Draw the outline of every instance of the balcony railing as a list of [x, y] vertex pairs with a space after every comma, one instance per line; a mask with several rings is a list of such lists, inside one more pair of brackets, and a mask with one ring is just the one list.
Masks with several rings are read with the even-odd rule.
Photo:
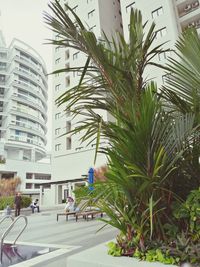
[[44, 135], [45, 134], [43, 129], [39, 126], [39, 123], [38, 125], [34, 125], [27, 122], [24, 122], [16, 120], [17, 121], [12, 121], [12, 125], [13, 123], [14, 125], [26, 128], [33, 130], [38, 131], [42, 134]]
[[199, 1], [197, 0], [190, 4], [187, 4], [183, 9], [179, 11], [179, 17], [182, 17], [195, 10], [199, 7]]
[[25, 142], [36, 145], [43, 147], [44, 147], [44, 143], [42, 141], [34, 140], [33, 138], [29, 138], [25, 136], [15, 135], [10, 135], [10, 138], [8, 139], [21, 142]]
[[20, 108], [15, 106], [12, 107], [14, 111], [15, 109], [16, 111], [24, 113], [34, 117], [41, 120], [42, 123], [45, 124], [45, 120], [44, 119], [40, 114], [34, 113], [34, 112], [27, 109]]
[[44, 103], [46, 101], [43, 94], [42, 93], [42, 89], [38, 87], [34, 86], [30, 84], [19, 80], [15, 80], [14, 82], [21, 85], [22, 86], [26, 88], [31, 88], [29, 89], [34, 90], [34, 93], [38, 96], [39, 93], [39, 97], [43, 99]]
[[40, 109], [41, 107], [44, 111], [45, 113], [45, 108], [42, 103], [43, 102], [38, 99], [35, 99], [31, 97], [21, 94], [17, 93], [14, 93], [14, 96], [17, 97], [18, 97], [29, 102], [29, 103], [33, 104], [33, 103], [39, 106]]
[[184, 29], [188, 28], [192, 28], [192, 27], [197, 29], [200, 28], [200, 19], [193, 21], [188, 24]]

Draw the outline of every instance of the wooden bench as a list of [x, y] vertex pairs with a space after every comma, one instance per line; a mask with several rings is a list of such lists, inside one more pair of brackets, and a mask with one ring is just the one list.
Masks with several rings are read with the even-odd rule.
[[59, 216], [66, 216], [66, 221], [68, 221], [68, 216], [70, 215], [74, 215], [75, 217], [76, 212], [74, 211], [70, 212], [58, 213], [57, 214], [57, 222], [59, 218]]
[[76, 220], [77, 223], [79, 217], [81, 217], [88, 221], [88, 220], [91, 215], [92, 220], [95, 216], [96, 215], [100, 214], [101, 217], [103, 217], [103, 213], [101, 211], [95, 210], [93, 210], [91, 211], [78, 212], [75, 214]]

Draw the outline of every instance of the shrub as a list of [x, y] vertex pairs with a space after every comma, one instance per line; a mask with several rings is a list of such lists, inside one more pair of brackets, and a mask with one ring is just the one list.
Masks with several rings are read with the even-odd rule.
[[[14, 208], [14, 196], [10, 196], [6, 197], [7, 196], [3, 197], [0, 197], [0, 210], [1, 210], [5, 209], [8, 204], [13, 210]], [[22, 196], [22, 208], [29, 207], [31, 203], [31, 198], [27, 196]]]

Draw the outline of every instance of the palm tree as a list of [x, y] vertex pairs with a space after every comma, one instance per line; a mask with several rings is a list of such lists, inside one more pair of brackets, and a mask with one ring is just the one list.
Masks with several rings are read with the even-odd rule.
[[[173, 175], [180, 163], [183, 155], [192, 142], [194, 134], [195, 116], [190, 113], [185, 113], [175, 117], [165, 110], [157, 94], [156, 84], [144, 78], [144, 70], [151, 65], [163, 68], [154, 61], [156, 55], [165, 52], [161, 45], [153, 47], [156, 34], [154, 30], [155, 26], [154, 22], [146, 31], [146, 22], [143, 26], [142, 17], [140, 11], [131, 11], [130, 20], [129, 44], [120, 33], [110, 41], [104, 33], [104, 42], [99, 42], [93, 32], [88, 31], [71, 8], [66, 5], [69, 16], [58, 2], [48, 4], [54, 15], [45, 14], [45, 21], [53, 31], [60, 36], [60, 40], [51, 40], [50, 44], [74, 48], [85, 54], [86, 62], [84, 66], [59, 70], [55, 72], [67, 72], [76, 70], [82, 74], [78, 85], [68, 90], [57, 99], [56, 103], [71, 111], [75, 115], [84, 115], [85, 120], [73, 130], [74, 134], [84, 129], [82, 140], [90, 142], [91, 138], [96, 139], [98, 152], [105, 153], [108, 159], [108, 170], [106, 174], [106, 181], [101, 183], [98, 200], [98, 204], [102, 210], [106, 212], [109, 218], [104, 221], [120, 230], [123, 239], [117, 239], [122, 243], [126, 243], [127, 249], [133, 244], [143, 250], [146, 242], [154, 237], [159, 240], [164, 240], [166, 236], [163, 225], [167, 223], [173, 224], [171, 205], [172, 201], [182, 199], [176, 192], [175, 180]], [[106, 111], [113, 117], [113, 121], [106, 121], [99, 115], [98, 110]], [[103, 148], [99, 146], [99, 139], [106, 139], [109, 145]]]
[[[192, 114], [194, 117], [196, 129], [195, 133], [189, 147], [185, 152], [182, 159], [177, 177], [178, 180], [183, 179], [188, 186], [188, 190], [183, 194], [187, 195], [188, 191], [199, 187], [200, 183], [200, 163], [199, 159], [200, 153], [199, 136], [200, 114], [200, 63], [199, 59], [200, 55], [200, 42], [198, 34], [194, 28], [189, 30], [185, 31], [177, 42], [176, 47], [176, 58], [170, 58], [168, 65], [168, 77], [166, 85], [162, 89], [162, 96], [167, 108], [174, 118], [183, 114]], [[183, 191], [181, 187], [179, 191]]]

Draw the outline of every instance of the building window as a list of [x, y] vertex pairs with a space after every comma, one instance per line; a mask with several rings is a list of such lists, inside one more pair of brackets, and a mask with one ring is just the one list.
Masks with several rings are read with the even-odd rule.
[[77, 52], [73, 54], [73, 60], [76, 60], [78, 57], [79, 52]]
[[157, 39], [164, 37], [166, 35], [167, 31], [166, 27], [163, 28], [155, 32], [156, 38]]
[[0, 87], [0, 95], [4, 95], [4, 88], [2, 87]]
[[70, 56], [69, 50], [66, 50], [65, 53], [65, 60], [68, 60]]
[[77, 11], [78, 5], [76, 5], [76, 6], [71, 9], [76, 13]]
[[67, 76], [65, 79], [65, 81], [66, 87], [70, 86], [70, 76]]
[[152, 12], [152, 18], [154, 19], [159, 16], [163, 14], [163, 7], [162, 6], [157, 9], [153, 11]]
[[56, 128], [55, 131], [55, 135], [59, 135], [60, 133], [60, 128]]
[[26, 173], [26, 179], [32, 179], [33, 175], [32, 173]]
[[77, 71], [73, 71], [73, 77], [76, 77], [77, 73]]
[[26, 189], [32, 189], [32, 183], [26, 183]]
[[60, 114], [62, 114], [60, 112], [55, 114], [55, 118], [56, 120], [60, 118]]
[[66, 140], [66, 148], [67, 150], [71, 150], [71, 144], [72, 146], [71, 137], [67, 137]]
[[36, 173], [35, 175], [35, 179], [38, 180], [51, 180], [51, 175], [47, 174], [42, 174]]
[[91, 27], [90, 26], [89, 31], [93, 31], [96, 27], [96, 25], [95, 25]]
[[55, 147], [55, 151], [59, 151], [61, 147], [61, 144], [56, 144]]
[[0, 82], [4, 83], [5, 81], [5, 75], [0, 75]]
[[68, 108], [66, 111], [66, 117], [67, 117], [71, 116], [71, 112]]
[[58, 33], [55, 37], [55, 40], [59, 40], [60, 39], [60, 35]]
[[59, 84], [55, 86], [55, 91], [59, 91], [60, 89], [61, 84]]
[[71, 130], [71, 123], [72, 122], [68, 121], [66, 123], [66, 133], [70, 132]]
[[167, 57], [168, 57], [172, 54], [169, 52], [165, 52], [158, 54], [158, 58], [160, 62], [161, 61], [167, 59]]
[[94, 16], [95, 9], [91, 10], [93, 11], [88, 12], [88, 19]]
[[58, 52], [60, 47], [61, 46], [57, 46], [55, 49], [55, 52]]
[[131, 9], [132, 8], [135, 6], [135, 2], [132, 2], [132, 3], [126, 6], [126, 13], [128, 13]]
[[55, 60], [55, 64], [59, 64], [60, 60], [60, 58], [58, 58]]

